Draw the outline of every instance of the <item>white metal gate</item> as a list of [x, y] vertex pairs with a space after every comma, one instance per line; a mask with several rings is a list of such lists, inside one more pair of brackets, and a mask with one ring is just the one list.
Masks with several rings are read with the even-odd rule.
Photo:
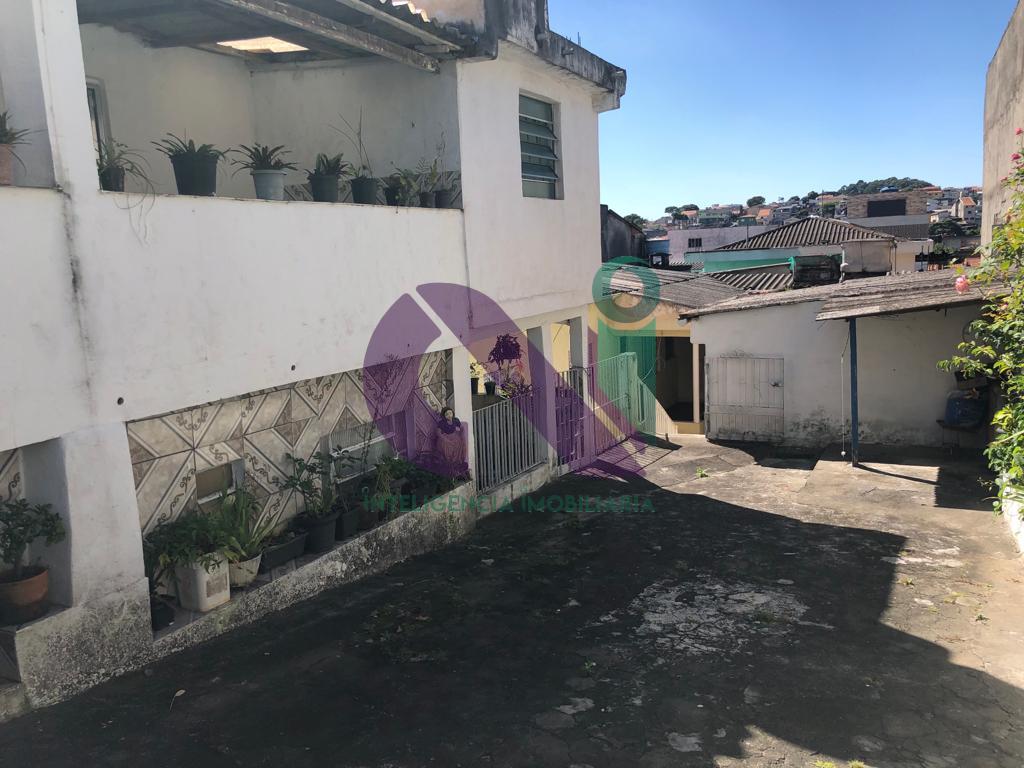
[[509, 481], [542, 464], [546, 458], [546, 447], [534, 424], [540, 423], [540, 410], [542, 403], [536, 392], [532, 391], [478, 410], [473, 413], [477, 487], [479, 491], [485, 491]]
[[741, 440], [768, 442], [778, 442], [784, 437], [784, 360], [780, 357], [724, 356], [708, 359], [706, 367], [706, 410], [707, 436], [712, 439]]

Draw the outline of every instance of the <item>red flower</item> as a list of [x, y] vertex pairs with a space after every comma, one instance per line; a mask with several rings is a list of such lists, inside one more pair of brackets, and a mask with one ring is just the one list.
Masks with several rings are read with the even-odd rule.
[[1015, 161], [1020, 161], [1022, 157], [1023, 156], [1019, 153], [1014, 153], [1011, 155], [1011, 159]]
[[1024, 134], [1024, 128], [1017, 128], [1015, 134], [1019, 136], [1019, 135]]

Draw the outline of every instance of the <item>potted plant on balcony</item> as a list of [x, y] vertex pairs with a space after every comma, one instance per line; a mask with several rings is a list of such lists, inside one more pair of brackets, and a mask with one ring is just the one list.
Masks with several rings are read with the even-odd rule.
[[[502, 390], [502, 394], [509, 397], [522, 392], [518, 391], [525, 385], [521, 370], [522, 347], [518, 336], [513, 334], [499, 334], [494, 346], [489, 354], [488, 361], [496, 367], [496, 378]], [[489, 389], [488, 394], [493, 393]]]
[[426, 174], [429, 185], [429, 189], [433, 195], [432, 207], [439, 208], [450, 208], [453, 197], [450, 176], [444, 169], [443, 164], [446, 147], [445, 137], [442, 133], [441, 139], [436, 148], [435, 156], [426, 168]]
[[46, 612], [48, 604], [49, 571], [44, 565], [25, 565], [24, 560], [29, 544], [41, 538], [48, 546], [63, 540], [65, 533], [61, 518], [46, 504], [34, 505], [23, 499], [11, 499], [0, 504], [0, 562], [10, 567], [0, 574], [0, 625], [25, 623], [40, 617]]
[[10, 125], [9, 111], [0, 112], [0, 186], [10, 186], [13, 182], [13, 160], [17, 158], [14, 147], [20, 145], [27, 144], [25, 137], [29, 135], [30, 131], [26, 129], [16, 129]]
[[178, 194], [197, 196], [213, 196], [216, 192], [218, 162], [225, 156], [225, 152], [209, 144], [198, 145], [191, 139], [183, 139], [169, 133], [166, 138], [153, 143], [157, 150], [168, 157], [173, 167]]
[[232, 587], [245, 587], [251, 585], [259, 571], [263, 550], [279, 522], [280, 514], [263, 515], [255, 497], [243, 488], [222, 495], [219, 507], [220, 522], [226, 538], [226, 544], [223, 550], [228, 559], [230, 582]]
[[321, 152], [316, 158], [314, 168], [306, 171], [312, 194], [313, 201], [337, 203], [339, 198], [339, 186], [342, 178], [351, 174], [352, 166], [343, 159], [343, 154], [330, 155]]
[[189, 611], [207, 612], [231, 600], [228, 563], [223, 551], [227, 545], [227, 537], [219, 517], [205, 514], [197, 510], [190, 510], [174, 521], [161, 521], [147, 536], [147, 544], [156, 560], [158, 581], [166, 574], [172, 574], [178, 600], [182, 607]]
[[142, 155], [123, 144], [114, 140], [109, 140], [100, 143], [97, 156], [97, 168], [101, 189], [105, 191], [118, 192], [124, 192], [126, 176], [130, 176], [140, 181], [148, 189], [153, 188], [148, 175], [141, 166], [146, 162]]
[[232, 151], [243, 157], [231, 161], [241, 169], [249, 170], [254, 182], [257, 199], [280, 201], [284, 199], [284, 184], [287, 171], [297, 169], [294, 164], [283, 159], [290, 152], [281, 145], [273, 147], [255, 142], [253, 146], [241, 145], [239, 149]]
[[282, 489], [293, 490], [301, 496], [303, 501], [303, 509], [301, 513], [301, 523], [307, 533], [306, 552], [317, 554], [329, 551], [335, 543], [335, 528], [340, 511], [334, 506], [333, 489], [329, 478], [330, 466], [330, 457], [319, 453], [307, 460], [287, 454], [294, 467], [293, 471], [281, 484]]
[[363, 133], [362, 110], [360, 110], [359, 118], [357, 124], [353, 126], [344, 116], [338, 115], [344, 124], [343, 128], [331, 126], [337, 131], [352, 145], [356, 152], [356, 159], [357, 165], [354, 169], [353, 177], [350, 183], [353, 203], [362, 204], [377, 204], [378, 180], [374, 177], [370, 160], [363, 139]]
[[439, 160], [435, 156], [432, 160], [422, 159], [416, 170], [418, 185], [418, 202], [420, 207], [427, 208], [435, 208], [435, 189], [438, 179]]
[[384, 191], [385, 201], [388, 206], [396, 207], [401, 205], [403, 188], [403, 180], [400, 172], [397, 171], [385, 179]]

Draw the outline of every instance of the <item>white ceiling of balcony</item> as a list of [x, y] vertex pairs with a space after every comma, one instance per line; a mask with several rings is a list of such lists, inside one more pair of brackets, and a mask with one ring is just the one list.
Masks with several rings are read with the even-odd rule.
[[[79, 22], [107, 25], [136, 35], [152, 47], [192, 47], [245, 57], [263, 63], [279, 63], [314, 60], [343, 60], [378, 56], [429, 71], [437, 71], [440, 59], [456, 56], [469, 42], [456, 31], [433, 22], [411, 2], [388, 0], [159, 0], [78, 0]], [[274, 38], [308, 50], [273, 53], [267, 50], [245, 51], [218, 45], [225, 41], [249, 40], [253, 38]]]

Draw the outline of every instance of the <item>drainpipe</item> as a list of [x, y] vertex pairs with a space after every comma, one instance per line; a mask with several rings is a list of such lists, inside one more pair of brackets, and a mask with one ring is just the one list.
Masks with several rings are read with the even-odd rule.
[[856, 317], [848, 319], [849, 333], [850, 359], [851, 393], [851, 458], [853, 466], [859, 462], [859, 418], [858, 395], [858, 362]]

